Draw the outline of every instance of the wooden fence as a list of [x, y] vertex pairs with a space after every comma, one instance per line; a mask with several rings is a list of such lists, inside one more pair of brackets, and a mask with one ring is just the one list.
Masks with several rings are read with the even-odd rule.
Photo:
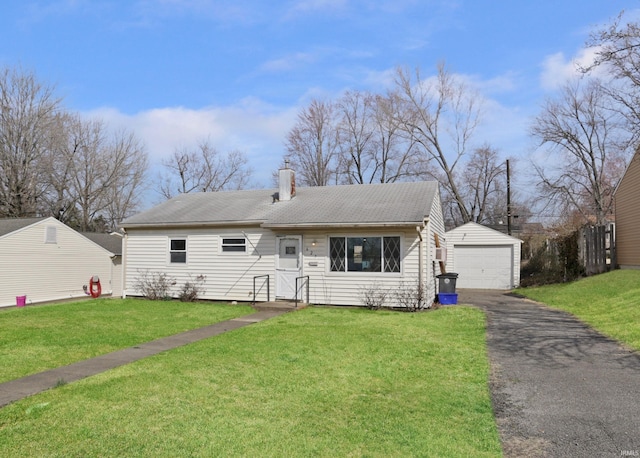
[[587, 226], [580, 229], [579, 244], [579, 250], [580, 260], [585, 270], [585, 275], [592, 275], [602, 273], [614, 269], [616, 265], [615, 244], [615, 225], [611, 223], [610, 224], [599, 226]]

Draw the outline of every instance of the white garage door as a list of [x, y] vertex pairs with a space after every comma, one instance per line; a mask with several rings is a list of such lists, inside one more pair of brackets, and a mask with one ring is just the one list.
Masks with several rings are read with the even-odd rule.
[[454, 249], [455, 263], [455, 271], [459, 274], [456, 286], [458, 288], [489, 289], [511, 289], [513, 278], [513, 245], [497, 246], [467, 246], [455, 245]]

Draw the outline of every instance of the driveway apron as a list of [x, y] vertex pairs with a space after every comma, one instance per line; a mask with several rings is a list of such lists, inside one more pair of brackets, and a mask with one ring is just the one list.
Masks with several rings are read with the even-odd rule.
[[640, 355], [603, 336], [565, 312], [553, 310], [543, 305], [505, 293], [476, 290], [461, 290], [459, 302], [478, 306], [486, 311], [488, 331], [487, 341], [492, 374], [491, 383], [492, 400], [505, 456], [509, 457], [622, 456], [640, 456]]

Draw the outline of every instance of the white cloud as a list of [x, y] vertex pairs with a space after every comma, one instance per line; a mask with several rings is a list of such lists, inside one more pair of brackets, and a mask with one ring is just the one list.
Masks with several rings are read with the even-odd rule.
[[88, 0], [57, 0], [49, 3], [33, 2], [27, 4], [25, 10], [27, 15], [23, 18], [23, 22], [30, 23], [39, 23], [63, 16], [68, 16], [76, 14], [94, 14], [98, 15], [103, 14], [104, 10], [108, 9], [108, 6], [102, 2], [92, 2]]
[[[479, 96], [484, 97], [494, 94], [495, 95], [509, 93], [516, 91], [520, 83], [518, 74], [514, 72], [505, 72], [507, 73], [495, 76], [488, 79], [482, 79], [479, 75], [454, 73], [452, 75], [453, 79], [463, 84], [469, 89], [477, 92]], [[427, 81], [431, 84], [437, 84], [436, 75], [428, 77]]]
[[[573, 58], [567, 59], [561, 51], [546, 57], [542, 65], [543, 69], [540, 78], [542, 88], [546, 90], [555, 90], [572, 80], [582, 76], [580, 69], [585, 68], [592, 64], [599, 48], [593, 47], [580, 49]], [[604, 69], [596, 69], [591, 73], [596, 75], [604, 73]]]
[[363, 80], [366, 86], [369, 87], [375, 91], [379, 91], [383, 94], [386, 89], [391, 89], [394, 84], [395, 79], [396, 75], [396, 68], [394, 67], [379, 71], [375, 70], [368, 70], [365, 75]]
[[82, 114], [87, 117], [98, 117], [113, 129], [125, 128], [135, 133], [145, 144], [149, 153], [152, 168], [157, 168], [163, 159], [171, 155], [176, 148], [187, 148], [194, 147], [201, 141], [207, 139], [222, 152], [237, 150], [243, 151], [247, 156], [253, 171], [253, 185], [257, 187], [271, 186], [271, 172], [277, 169], [283, 156], [285, 137], [295, 120], [298, 108], [277, 108], [266, 104], [256, 99], [248, 98], [233, 106], [209, 107], [198, 109], [190, 109], [182, 107], [169, 107], [152, 109], [129, 115], [123, 113], [113, 108], [101, 108]]
[[302, 0], [293, 2], [286, 17], [294, 17], [302, 14], [306, 14], [318, 12], [330, 12], [332, 13], [342, 11], [348, 7], [349, 0]]
[[519, 107], [515, 106], [506, 106], [493, 99], [486, 99], [482, 102], [484, 107], [482, 121], [476, 133], [476, 140], [481, 143], [487, 143], [497, 148], [505, 157], [510, 156], [525, 157], [529, 151], [530, 143], [528, 132], [531, 119], [531, 114]]
[[263, 64], [260, 69], [266, 72], [282, 72], [289, 71], [303, 65], [312, 63], [317, 59], [312, 54], [300, 52], [293, 54], [281, 58], [268, 61]]

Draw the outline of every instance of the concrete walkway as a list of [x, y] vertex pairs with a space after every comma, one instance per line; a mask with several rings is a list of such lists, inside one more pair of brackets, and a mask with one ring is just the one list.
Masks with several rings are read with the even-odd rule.
[[221, 322], [201, 328], [188, 331], [149, 342], [58, 368], [35, 374], [0, 384], [0, 407], [34, 394], [50, 389], [61, 383], [67, 383], [82, 379], [156, 354], [214, 336], [277, 316], [293, 310], [290, 305], [266, 304], [262, 307], [258, 306], [258, 311], [252, 314]]
[[[459, 303], [474, 304], [487, 312], [488, 348], [492, 372], [491, 388], [493, 404], [505, 457], [551, 457], [586, 456], [601, 457], [640, 456], [640, 355], [601, 335], [566, 313], [553, 310], [543, 305], [502, 292], [471, 290], [460, 290]], [[628, 323], [635, 327], [639, 323]]]

